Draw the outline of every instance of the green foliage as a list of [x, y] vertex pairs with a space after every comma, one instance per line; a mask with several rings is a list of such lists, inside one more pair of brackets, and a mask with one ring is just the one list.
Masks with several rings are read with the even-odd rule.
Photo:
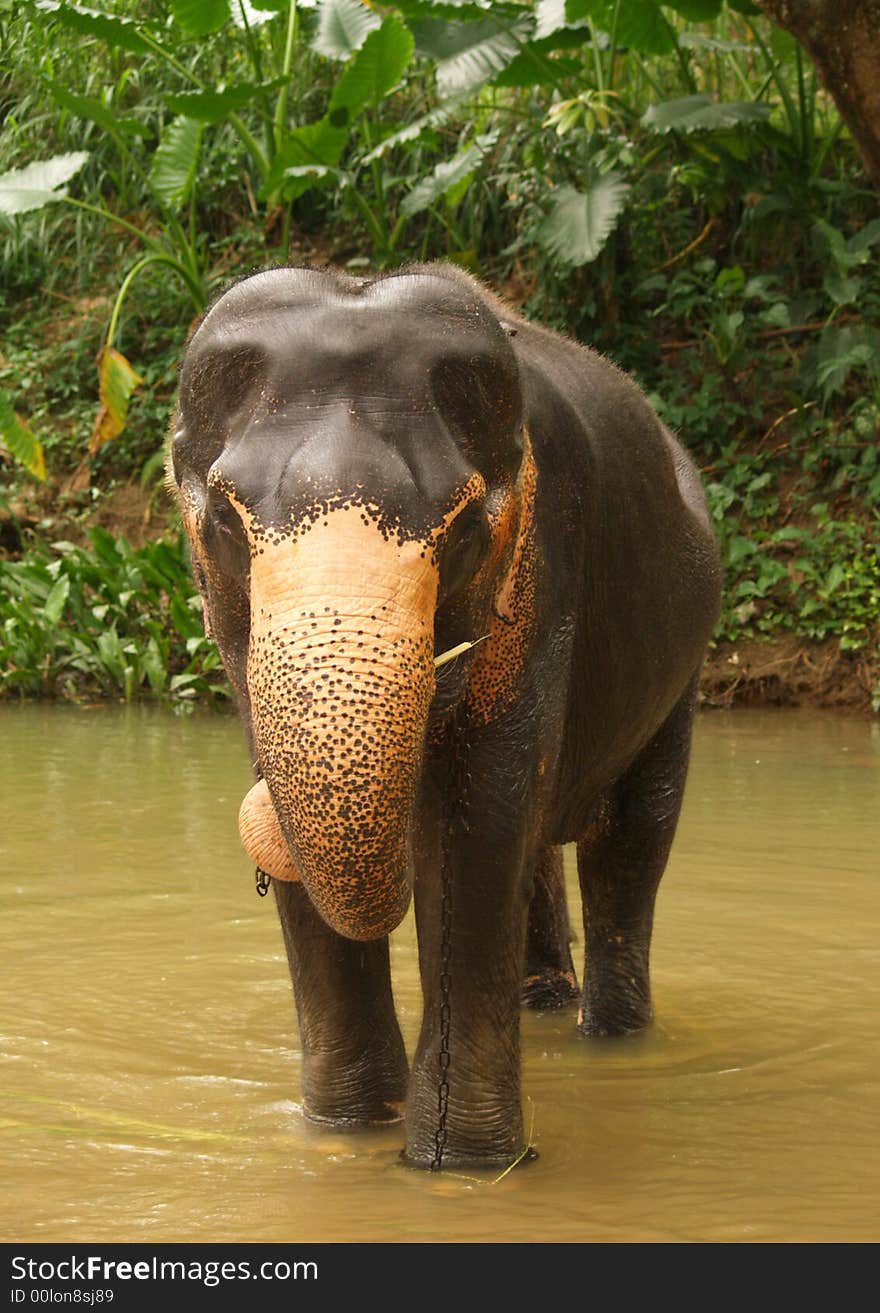
[[641, 119], [642, 126], [658, 133], [679, 132], [709, 132], [738, 127], [744, 124], [766, 123], [771, 113], [771, 105], [752, 101], [722, 102], [715, 101], [710, 94], [702, 93], [652, 105], [646, 110]]
[[[833, 519], [825, 502], [811, 506], [812, 524], [765, 528], [751, 527], [747, 536], [731, 514], [738, 500], [736, 485], [729, 480], [708, 485], [711, 508], [722, 543], [725, 574], [724, 606], [717, 633], [725, 639], [770, 638], [781, 632], [793, 632], [816, 641], [837, 637], [842, 650], [857, 649], [877, 642], [877, 624], [880, 613], [880, 559], [877, 548], [880, 513], [867, 522]], [[747, 501], [773, 477], [765, 472], [751, 478], [738, 496]]]
[[45, 479], [45, 462], [43, 450], [39, 441], [17, 415], [8, 397], [0, 390], [0, 443], [19, 464], [40, 480]]
[[23, 561], [0, 561], [0, 696], [76, 697], [153, 698], [179, 705], [228, 696], [216, 648], [204, 635], [200, 600], [191, 582], [183, 539], [155, 542], [137, 551], [99, 527], [88, 532], [91, 550], [64, 541], [33, 549]]
[[0, 177], [0, 214], [17, 215], [40, 209], [47, 204], [64, 200], [66, 196], [64, 186], [86, 163], [88, 156], [85, 152], [75, 152], [28, 165], [22, 168], [8, 171]]
[[369, 33], [378, 27], [380, 22], [378, 17], [357, 0], [324, 0], [319, 9], [318, 29], [313, 41], [313, 47], [320, 54], [335, 60], [347, 59], [363, 45]]
[[613, 171], [603, 174], [591, 169], [585, 180], [587, 189], [584, 193], [568, 185], [558, 188], [552, 198], [550, 211], [537, 233], [541, 246], [561, 264], [584, 265], [596, 259], [623, 209], [629, 187], [620, 173]]
[[191, 195], [195, 184], [197, 163], [201, 142], [202, 125], [192, 118], [178, 117], [169, 123], [163, 133], [152, 159], [150, 171], [150, 181], [153, 192], [161, 204], [173, 210], [178, 210], [184, 206]]
[[[634, 372], [705, 471], [724, 546], [729, 593], [719, 635], [837, 637], [847, 646], [873, 642], [880, 384], [880, 285], [877, 208], [834, 107], [796, 43], [744, 0], [536, 0], [404, 0], [378, 9], [359, 0], [318, 0], [314, 6], [263, 0], [244, 22], [238, 0], [92, 0], [103, 8], [30, 1], [1, 13], [0, 88], [4, 130], [0, 148], [0, 384], [9, 399], [0, 417], [8, 451], [25, 467], [28, 441], [45, 449], [51, 474], [76, 467], [91, 433], [93, 484], [131, 475], [156, 479], [181, 344], [193, 317], [223, 281], [245, 270], [309, 254], [309, 242], [351, 269], [391, 267], [409, 259], [450, 257], [513, 292], [528, 313], [593, 343]], [[67, 299], [99, 286], [107, 308], [70, 316], [72, 332], [55, 340], [45, 296]], [[93, 428], [94, 364], [103, 340], [104, 383], [126, 381]], [[42, 599], [52, 615], [64, 592], [65, 564]], [[113, 442], [97, 446], [123, 412], [131, 397], [125, 428]], [[86, 674], [73, 666], [53, 687], [79, 688]], [[77, 589], [72, 576], [60, 615], [63, 626]], [[131, 654], [137, 688], [151, 686]], [[140, 644], [118, 620], [119, 642]], [[125, 344], [134, 367], [109, 348]], [[74, 496], [66, 515], [86, 513]]]

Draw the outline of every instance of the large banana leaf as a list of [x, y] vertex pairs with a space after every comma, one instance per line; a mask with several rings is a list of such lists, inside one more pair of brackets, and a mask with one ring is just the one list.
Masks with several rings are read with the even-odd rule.
[[47, 203], [63, 200], [66, 193], [63, 187], [85, 163], [89, 157], [86, 152], [74, 152], [53, 157], [0, 175], [0, 212], [11, 215], [23, 213], [41, 208]]
[[538, 243], [561, 264], [580, 266], [595, 260], [605, 245], [626, 203], [629, 185], [618, 171], [600, 174], [592, 168], [587, 175], [587, 190], [582, 192], [568, 185], [560, 186], [554, 194], [552, 208], [538, 230]]

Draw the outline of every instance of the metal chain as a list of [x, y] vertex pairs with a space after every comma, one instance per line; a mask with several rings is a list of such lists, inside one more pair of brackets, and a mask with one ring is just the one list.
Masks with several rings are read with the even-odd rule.
[[450, 972], [452, 941], [452, 886], [448, 828], [444, 825], [442, 850], [441, 956], [440, 995], [440, 1046], [438, 1058], [439, 1079], [437, 1108], [438, 1114], [438, 1123], [435, 1135], [435, 1151], [430, 1167], [431, 1172], [440, 1170], [444, 1150], [448, 1136], [447, 1124], [449, 1093], [449, 1084], [451, 1013], [451, 976]]
[[471, 778], [465, 766], [468, 744], [466, 728], [467, 712], [460, 711], [453, 719], [449, 729], [448, 743], [453, 755], [448, 779], [449, 789], [441, 819], [442, 831], [440, 987], [437, 1114], [438, 1122], [434, 1139], [435, 1149], [430, 1168], [431, 1172], [440, 1171], [448, 1134], [447, 1125], [450, 1087], [449, 1083], [452, 987], [451, 974], [453, 908], [451, 833], [456, 807], [458, 824], [464, 829], [468, 828], [465, 814], [467, 785]]
[[265, 897], [268, 893], [271, 886], [271, 877], [258, 866], [255, 869], [255, 883], [256, 891], [259, 897]]

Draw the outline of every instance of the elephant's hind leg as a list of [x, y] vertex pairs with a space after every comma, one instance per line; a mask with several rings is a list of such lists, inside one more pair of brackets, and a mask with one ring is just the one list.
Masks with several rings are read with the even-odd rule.
[[577, 1029], [589, 1036], [616, 1035], [637, 1031], [650, 1022], [652, 1014], [649, 974], [649, 954], [656, 892], [667, 861], [679, 815], [688, 765], [696, 685], [695, 678], [665, 723], [607, 795], [591, 825], [578, 843], [578, 866], [583, 905], [585, 956], [583, 995]]
[[536, 864], [533, 891], [529, 906], [525, 966], [522, 988], [522, 1005], [534, 1009], [557, 1009], [565, 1006], [578, 997], [578, 987], [570, 949], [572, 937], [567, 908], [561, 847], [546, 847], [539, 856]]
[[388, 938], [363, 943], [345, 939], [325, 924], [311, 904], [301, 884], [275, 881], [274, 885], [296, 1001], [303, 1054], [301, 1091], [305, 1113], [314, 1120], [353, 1126], [382, 1124], [402, 1119], [408, 1081], [408, 1066], [394, 1008], [390, 976]]

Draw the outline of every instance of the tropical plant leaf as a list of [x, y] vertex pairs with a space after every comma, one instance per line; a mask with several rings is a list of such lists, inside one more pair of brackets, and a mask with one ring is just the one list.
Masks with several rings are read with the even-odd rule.
[[756, 44], [741, 40], [728, 39], [706, 35], [702, 33], [685, 31], [679, 34], [679, 44], [689, 49], [706, 50], [727, 54], [733, 53], [754, 54], [759, 53], [759, 48]]
[[54, 626], [59, 622], [70, 592], [70, 580], [68, 576], [63, 575], [56, 580], [47, 596], [43, 608], [43, 615], [47, 625]]
[[515, 3], [507, 3], [503, 0], [398, 0], [394, 7], [409, 20], [448, 19], [459, 21], [483, 18], [489, 10], [498, 17], [506, 20], [522, 17], [522, 6]]
[[418, 51], [435, 61], [438, 92], [444, 98], [466, 95], [493, 78], [512, 63], [529, 34], [529, 22], [523, 19], [509, 27], [502, 27], [494, 17], [486, 17], [472, 22], [458, 22], [431, 19], [411, 24]]
[[201, 123], [193, 119], [178, 117], [171, 121], [163, 131], [162, 137], [153, 157], [150, 170], [150, 184], [161, 202], [169, 208], [178, 209], [184, 205], [188, 198], [195, 180], [197, 163], [203, 129]]
[[90, 454], [94, 454], [99, 447], [122, 432], [125, 426], [131, 395], [143, 379], [138, 375], [124, 355], [111, 346], [104, 345], [98, 357], [99, 395], [101, 403], [94, 425], [89, 447]]
[[602, 31], [608, 33], [615, 29], [618, 45], [632, 48], [641, 53], [662, 54], [668, 53], [675, 48], [675, 34], [667, 19], [662, 14], [658, 0], [566, 0], [566, 14], [570, 22], [588, 18]]
[[369, 33], [380, 26], [381, 19], [359, 0], [321, 0], [318, 10], [318, 30], [311, 43], [314, 50], [328, 58], [335, 59], [345, 59], [362, 46]]
[[661, 0], [663, 7], [672, 10], [691, 22], [709, 22], [718, 17], [722, 7], [722, 0]]
[[370, 32], [361, 47], [347, 65], [333, 89], [326, 117], [336, 127], [346, 127], [363, 107], [375, 105], [388, 94], [399, 81], [413, 54], [414, 37], [399, 19], [390, 16], [385, 18], [380, 27]]
[[0, 441], [13, 458], [39, 480], [44, 481], [46, 476], [45, 460], [42, 445], [29, 428], [16, 413], [7, 395], [0, 390]]
[[88, 160], [89, 156], [87, 152], [74, 152], [56, 156], [0, 175], [0, 213], [14, 215], [41, 208], [47, 203], [63, 200], [66, 194], [66, 190], [60, 190]]
[[[230, 0], [232, 18], [235, 26], [242, 30], [246, 28], [254, 29], [277, 17], [280, 12], [287, 9], [291, 0], [276, 0], [275, 4], [263, 2], [259, 5], [254, 5], [248, 0]], [[298, 0], [298, 9], [314, 7], [316, 0]]]
[[362, 164], [368, 164], [380, 158], [393, 148], [417, 139], [425, 132], [446, 122], [455, 116], [463, 101], [457, 98], [443, 102], [443, 103], [398, 131], [391, 134], [363, 157]]
[[[193, 36], [207, 35], [217, 31], [230, 19], [230, 0], [171, 0], [170, 7], [174, 19], [187, 34]], [[234, 5], [237, 0], [231, 0]]]
[[578, 266], [591, 262], [599, 255], [625, 206], [630, 186], [620, 172], [612, 171], [601, 175], [592, 168], [587, 175], [587, 190], [582, 192], [568, 185], [556, 189], [551, 210], [537, 231], [539, 244], [560, 263]]
[[529, 43], [517, 55], [506, 69], [496, 76], [493, 85], [512, 87], [530, 87], [557, 83], [560, 78], [578, 76], [582, 70], [581, 61], [569, 58], [542, 56], [533, 43]]
[[[305, 125], [289, 133], [284, 145], [273, 161], [272, 167], [262, 191], [264, 198], [282, 189], [286, 199], [294, 199], [309, 189], [317, 177], [322, 176], [320, 166], [336, 168], [348, 136], [347, 129], [333, 126], [326, 117], [314, 123]], [[305, 174], [287, 174], [288, 169], [308, 169]]]
[[643, 115], [641, 121], [642, 126], [655, 132], [663, 133], [673, 131], [689, 132], [717, 130], [765, 122], [771, 113], [771, 107], [763, 102], [714, 102], [710, 94], [702, 93], [652, 105]]
[[287, 79], [282, 76], [263, 83], [238, 82], [233, 86], [220, 88], [215, 91], [197, 91], [167, 94], [163, 98], [164, 104], [172, 113], [205, 123], [219, 122], [260, 95], [278, 89]]
[[113, 109], [95, 97], [81, 96], [71, 92], [59, 83], [47, 77], [44, 83], [58, 104], [77, 116], [95, 123], [113, 137], [121, 133], [130, 136], [149, 136], [149, 130], [133, 116], [122, 117]]
[[151, 47], [143, 38], [136, 23], [129, 19], [111, 15], [85, 7], [62, 3], [58, 0], [36, 0], [36, 8], [52, 17], [68, 28], [85, 35], [97, 37], [113, 47], [141, 54], [150, 53]]
[[430, 175], [417, 184], [403, 201], [399, 211], [406, 217], [412, 217], [428, 208], [450, 192], [480, 165], [486, 149], [494, 142], [496, 136], [492, 134], [478, 139], [474, 144], [461, 151], [450, 160], [437, 165]]
[[[619, 46], [628, 47], [642, 53], [658, 55], [667, 54], [674, 50], [676, 41], [674, 30], [663, 14], [657, 0], [622, 0], [617, 20], [617, 41]], [[603, 26], [609, 33], [614, 24], [614, 0], [608, 0], [605, 10]]]
[[873, 219], [847, 241], [846, 246], [849, 253], [861, 256], [869, 250], [872, 245], [880, 240], [880, 219]]
[[536, 23], [534, 35], [536, 39], [546, 37], [563, 28], [569, 26], [569, 21], [566, 14], [566, 0], [539, 0], [535, 7]]
[[313, 163], [306, 165], [297, 165], [288, 167], [284, 172], [285, 179], [307, 179], [310, 185], [316, 182], [340, 176], [341, 170], [333, 166]]

